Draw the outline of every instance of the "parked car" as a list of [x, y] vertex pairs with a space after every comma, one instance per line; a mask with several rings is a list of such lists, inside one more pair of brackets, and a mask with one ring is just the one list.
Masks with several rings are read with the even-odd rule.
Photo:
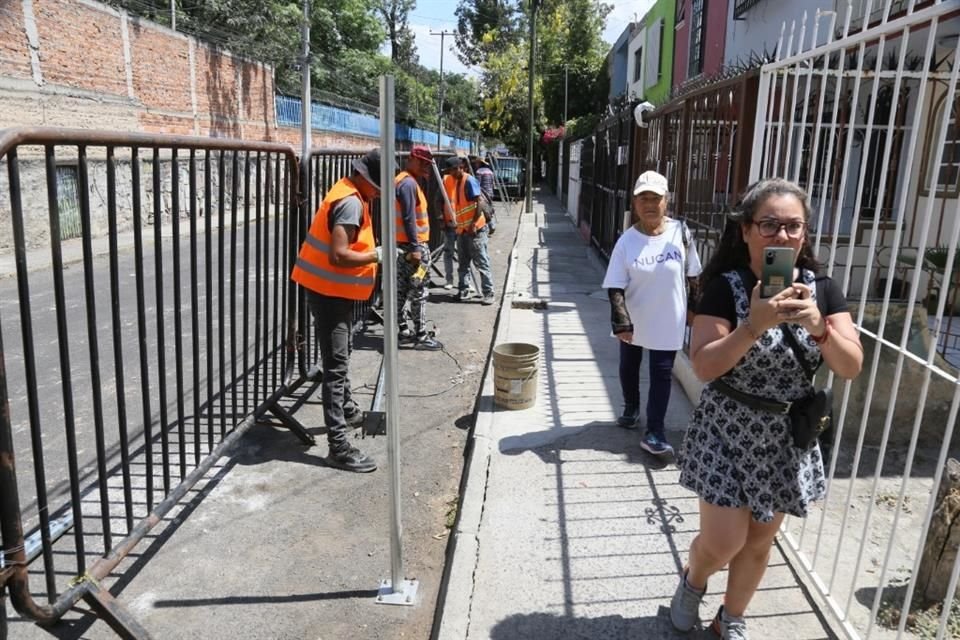
[[[521, 199], [525, 196], [525, 186], [526, 172], [525, 159], [514, 157], [507, 157], [497, 156], [491, 163], [499, 179], [503, 184], [510, 198]], [[500, 195], [498, 190], [497, 197], [499, 199]]]

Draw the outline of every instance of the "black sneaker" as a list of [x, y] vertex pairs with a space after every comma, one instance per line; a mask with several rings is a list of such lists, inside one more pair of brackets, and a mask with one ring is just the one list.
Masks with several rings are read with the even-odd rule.
[[626, 406], [623, 413], [616, 421], [616, 425], [622, 428], [633, 430], [638, 428], [640, 418], [638, 406]]
[[418, 335], [413, 349], [420, 350], [437, 351], [442, 350], [443, 346], [441, 342], [437, 341], [431, 333], [425, 333]]
[[412, 342], [416, 339], [416, 334], [410, 329], [406, 327], [400, 329], [398, 333], [398, 342], [401, 344], [407, 344]]
[[336, 450], [332, 451], [328, 454], [327, 461], [330, 466], [340, 469], [360, 473], [368, 473], [376, 470], [377, 466], [373, 459], [364, 454], [356, 448], [348, 445]]

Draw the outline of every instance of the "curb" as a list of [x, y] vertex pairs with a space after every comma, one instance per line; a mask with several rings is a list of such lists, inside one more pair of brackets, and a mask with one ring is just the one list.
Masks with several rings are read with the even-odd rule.
[[[474, 576], [478, 560], [479, 546], [479, 533], [485, 501], [493, 441], [491, 437], [495, 413], [493, 394], [492, 357], [489, 357], [485, 366], [476, 409], [477, 418], [469, 440], [466, 446], [469, 452], [465, 465], [456, 523], [450, 537], [446, 572], [441, 584], [438, 599], [438, 611], [431, 636], [431, 640], [464, 640], [468, 635], [474, 587]], [[511, 251], [499, 318], [493, 338], [493, 345], [499, 344], [509, 331], [509, 315], [516, 294], [514, 290], [518, 260], [518, 247], [523, 230], [524, 214], [521, 208], [517, 231]]]

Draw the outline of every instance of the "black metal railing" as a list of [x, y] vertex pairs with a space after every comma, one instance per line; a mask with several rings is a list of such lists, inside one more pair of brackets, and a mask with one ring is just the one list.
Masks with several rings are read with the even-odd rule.
[[[0, 130], [0, 204], [10, 225], [0, 233], [15, 257], [15, 277], [0, 282], [0, 531], [3, 545], [0, 585], [20, 614], [42, 623], [52, 623], [83, 598], [123, 635], [146, 635], [98, 584], [212, 467], [224, 451], [269, 411], [309, 444], [314, 440], [278, 403], [303, 380], [294, 375], [297, 315], [303, 299], [288, 276], [297, 253], [302, 222], [298, 160], [289, 145], [229, 140], [56, 129]], [[62, 241], [58, 167], [64, 159], [77, 167], [77, 195], [81, 232], [79, 240]], [[42, 579], [48, 604], [37, 603], [29, 586], [30, 573]]]

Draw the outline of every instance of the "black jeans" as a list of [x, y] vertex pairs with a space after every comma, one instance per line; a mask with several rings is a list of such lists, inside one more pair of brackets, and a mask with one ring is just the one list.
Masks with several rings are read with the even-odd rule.
[[321, 352], [323, 373], [322, 386], [322, 396], [328, 441], [331, 451], [348, 446], [348, 430], [344, 414], [352, 415], [359, 409], [352, 398], [352, 392], [348, 375], [349, 360], [352, 349], [352, 321], [355, 302], [348, 299], [326, 296], [307, 290], [306, 295], [308, 304], [314, 318]]
[[[672, 370], [676, 354], [675, 351], [648, 350], [650, 355], [649, 364], [650, 380], [646, 411], [647, 420], [646, 425], [647, 431], [663, 436], [665, 429], [664, 419], [668, 407], [672, 385]], [[644, 348], [620, 341], [619, 376], [626, 408], [640, 408], [640, 369]]]

